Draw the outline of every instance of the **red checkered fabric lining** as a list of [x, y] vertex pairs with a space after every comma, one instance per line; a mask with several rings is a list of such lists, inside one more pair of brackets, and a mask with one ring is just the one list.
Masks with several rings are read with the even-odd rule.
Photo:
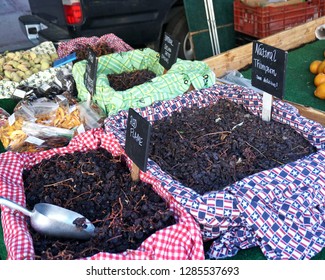
[[99, 43], [105, 42], [116, 52], [123, 52], [133, 50], [133, 48], [126, 43], [121, 39], [115, 35], [111, 33], [107, 34], [100, 37], [95, 36], [91, 37], [81, 37], [69, 40], [69, 41], [60, 43], [57, 51], [59, 58], [62, 58], [76, 51], [80, 45], [85, 46], [85, 45], [94, 46]]
[[[169, 203], [170, 208], [175, 214], [176, 224], [156, 232], [144, 241], [137, 250], [130, 250], [120, 254], [114, 254], [103, 252], [85, 259], [98, 260], [108, 259], [115, 260], [134, 260], [138, 259], [163, 260], [177, 260], [204, 259], [203, 242], [199, 227], [191, 215], [166, 191], [154, 177], [141, 173], [140, 179], [151, 184], [154, 190]], [[29, 168], [43, 160], [57, 154], [71, 153], [75, 151], [85, 151], [101, 147], [106, 149], [111, 152], [113, 156], [123, 155], [123, 153], [118, 142], [115, 138], [112, 133], [106, 132], [99, 128], [85, 132], [75, 137], [67, 147], [57, 148], [51, 150], [34, 153], [20, 153], [7, 152], [0, 155], [0, 195], [25, 206], [25, 199], [22, 175], [23, 170]], [[32, 240], [27, 228], [26, 217], [18, 211], [9, 209], [9, 208], [1, 205], [1, 212], [2, 224], [4, 232], [4, 241], [7, 249], [8, 259], [34, 259], [34, 252]], [[127, 163], [130, 165], [130, 158]]]

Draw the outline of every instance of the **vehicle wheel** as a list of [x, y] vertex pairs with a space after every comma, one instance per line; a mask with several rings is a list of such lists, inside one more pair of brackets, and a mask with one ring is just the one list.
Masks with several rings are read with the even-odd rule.
[[172, 18], [170, 22], [168, 23], [167, 24], [165, 31], [175, 39], [180, 42], [180, 46], [178, 58], [189, 60], [194, 60], [195, 56], [194, 49], [194, 45], [191, 39], [189, 32], [186, 16], [184, 11], [182, 10]]

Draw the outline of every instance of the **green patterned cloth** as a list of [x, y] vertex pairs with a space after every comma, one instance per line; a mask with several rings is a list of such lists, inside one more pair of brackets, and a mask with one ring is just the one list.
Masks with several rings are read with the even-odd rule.
[[[98, 59], [98, 63], [96, 85], [95, 95], [91, 98], [108, 115], [116, 114], [120, 110], [126, 110], [130, 108], [138, 108], [150, 105], [156, 101], [168, 100], [184, 93], [190, 89], [191, 85], [196, 89], [200, 89], [209, 87], [215, 83], [215, 75], [205, 62], [197, 61], [187, 61], [178, 59], [168, 72], [164, 74], [164, 68], [160, 65], [159, 60], [160, 54], [148, 48], [100, 56]], [[124, 91], [115, 91], [110, 85], [107, 76], [109, 74], [118, 74], [144, 69], [149, 70], [155, 73], [156, 77], [149, 82], [134, 87]], [[74, 65], [72, 71], [78, 90], [78, 98], [82, 101], [90, 99], [90, 95], [84, 83], [84, 77], [87, 61], [83, 60]]]

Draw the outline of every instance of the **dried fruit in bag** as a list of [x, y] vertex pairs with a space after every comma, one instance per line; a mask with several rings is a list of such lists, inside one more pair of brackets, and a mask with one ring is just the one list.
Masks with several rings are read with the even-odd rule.
[[10, 115], [8, 112], [1, 108], [0, 109], [0, 127], [4, 125], [8, 119], [8, 118]]
[[0, 139], [2, 143], [4, 148], [7, 149], [10, 147], [14, 149], [16, 147], [20, 146], [24, 141], [27, 137], [27, 135], [20, 129], [22, 128], [23, 118], [19, 117], [17, 118], [16, 118], [13, 124], [10, 124], [8, 119], [4, 125], [0, 127]]

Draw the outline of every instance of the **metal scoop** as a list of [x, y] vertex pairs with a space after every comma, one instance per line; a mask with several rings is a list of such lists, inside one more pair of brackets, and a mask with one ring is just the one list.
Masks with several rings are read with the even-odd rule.
[[54, 205], [46, 203], [39, 203], [35, 205], [33, 210], [30, 211], [18, 204], [12, 201], [0, 196], [0, 204], [11, 208], [17, 210], [30, 217], [31, 224], [34, 229], [38, 232], [46, 235], [65, 238], [83, 239], [84, 240], [90, 239], [94, 234], [95, 227], [90, 221], [80, 214], [76, 212]]

